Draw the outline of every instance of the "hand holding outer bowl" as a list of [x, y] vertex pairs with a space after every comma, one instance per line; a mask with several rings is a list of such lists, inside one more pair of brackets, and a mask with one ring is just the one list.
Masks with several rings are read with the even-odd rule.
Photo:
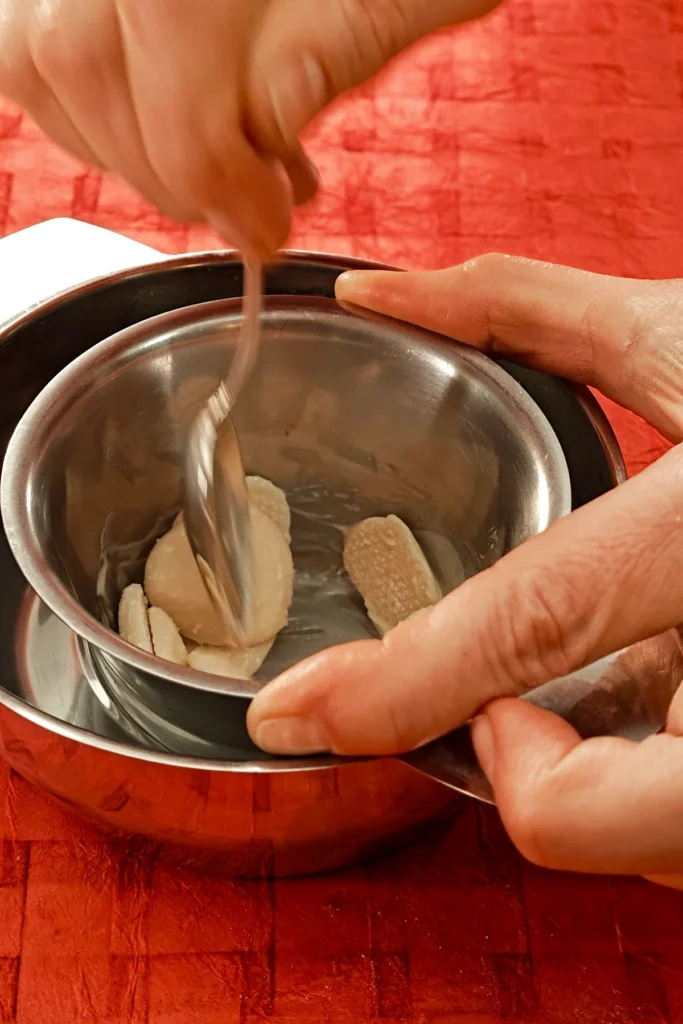
[[[457, 589], [433, 608], [398, 626], [383, 639], [331, 649], [290, 670], [255, 698], [248, 716], [254, 741], [268, 750], [290, 753], [389, 754], [408, 751], [474, 718], [473, 739], [507, 829], [521, 852], [539, 865], [574, 870], [641, 874], [683, 887], [683, 688], [673, 697], [666, 732], [638, 744], [609, 736], [583, 741], [564, 720], [512, 697], [683, 621], [683, 448], [679, 445], [634, 479], [557, 523]], [[448, 270], [422, 273], [358, 272], [339, 278], [339, 298], [443, 333], [472, 345], [597, 388], [645, 418], [674, 443], [683, 438], [683, 283], [629, 281], [505, 256], [487, 256]]]

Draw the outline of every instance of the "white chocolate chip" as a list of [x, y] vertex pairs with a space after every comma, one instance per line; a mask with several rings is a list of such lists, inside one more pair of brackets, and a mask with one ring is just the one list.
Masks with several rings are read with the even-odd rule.
[[142, 586], [138, 584], [131, 584], [124, 589], [119, 603], [118, 618], [119, 633], [124, 640], [148, 653], [153, 653], [153, 648], [148, 619], [148, 604]]
[[261, 667], [271, 648], [273, 640], [263, 644], [242, 650], [236, 648], [200, 646], [194, 649], [188, 656], [188, 662], [191, 667], [197, 670], [229, 678], [244, 680], [251, 679], [255, 672]]
[[253, 647], [272, 640], [288, 621], [288, 614], [293, 595], [294, 567], [290, 548], [279, 528], [256, 506], [251, 511], [253, 554], [252, 611], [246, 637], [246, 647]]
[[[190, 546], [182, 520], [157, 542], [148, 559], [145, 571], [145, 588], [150, 601], [169, 615], [183, 636], [200, 644], [215, 647], [228, 646], [232, 639], [210, 598]], [[247, 630], [247, 647], [255, 646], [270, 640], [286, 625], [292, 597], [294, 572], [291, 551], [280, 529], [255, 506], [251, 511], [253, 554], [253, 604], [251, 620]]]
[[270, 481], [264, 478], [256, 476], [249, 476], [246, 480], [249, 501], [251, 506], [257, 508], [262, 512], [278, 527], [288, 543], [290, 542], [291, 514], [285, 493]]
[[162, 609], [172, 619], [182, 636], [200, 643], [221, 646], [228, 643], [231, 639], [207, 592], [188, 540], [182, 520], [157, 542], [149, 555], [145, 569], [145, 590], [152, 605]]
[[148, 612], [149, 624], [154, 652], [159, 657], [168, 661], [181, 665], [187, 664], [187, 650], [180, 634], [174, 622], [163, 609], [156, 607], [151, 607]]

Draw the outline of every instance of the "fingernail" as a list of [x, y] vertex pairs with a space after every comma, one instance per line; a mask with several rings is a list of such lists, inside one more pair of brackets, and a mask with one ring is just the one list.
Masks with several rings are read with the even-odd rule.
[[329, 739], [318, 722], [310, 718], [300, 717], [281, 717], [265, 720], [257, 726], [253, 738], [257, 746], [266, 752], [287, 755], [308, 755], [328, 752], [330, 748]]
[[339, 276], [336, 280], [335, 287], [336, 298], [343, 299], [348, 296], [357, 297], [361, 292], [367, 271], [346, 271]]
[[483, 713], [473, 719], [470, 726], [472, 740], [479, 763], [488, 780], [492, 782], [495, 765], [495, 745], [493, 729], [489, 718]]
[[276, 123], [285, 143], [290, 146], [295, 145], [299, 134], [309, 121], [326, 103], [328, 96], [327, 80], [320, 64], [310, 53], [303, 52], [285, 66], [275, 78], [268, 83], [268, 90]]

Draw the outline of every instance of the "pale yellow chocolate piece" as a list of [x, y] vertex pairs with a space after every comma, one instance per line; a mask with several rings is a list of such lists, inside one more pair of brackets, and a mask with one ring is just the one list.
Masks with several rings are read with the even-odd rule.
[[168, 614], [163, 609], [156, 607], [151, 607], [148, 612], [148, 616], [154, 654], [161, 658], [179, 665], [187, 665], [188, 655], [184, 642], [175, 624]]
[[188, 664], [194, 669], [228, 678], [243, 680], [251, 679], [264, 662], [273, 644], [272, 640], [265, 643], [243, 650], [225, 647], [221, 648], [205, 646], [196, 647], [188, 656]]
[[172, 619], [182, 636], [200, 643], [220, 646], [229, 643], [231, 639], [221, 618], [215, 609], [204, 585], [183, 525], [182, 520], [157, 542], [146, 562], [144, 584], [148, 599], [153, 606], [160, 608]]
[[291, 514], [285, 493], [270, 481], [264, 478], [256, 476], [249, 476], [246, 480], [249, 502], [252, 507], [256, 507], [262, 512], [278, 527], [288, 543], [290, 542]]
[[153, 648], [148, 617], [148, 603], [141, 585], [137, 584], [131, 584], [124, 589], [119, 603], [118, 618], [119, 633], [124, 640], [148, 653], [153, 653]]
[[252, 613], [246, 634], [246, 647], [253, 647], [272, 640], [280, 630], [287, 625], [289, 608], [293, 597], [294, 567], [289, 544], [276, 524], [255, 506], [251, 508], [253, 555]]
[[417, 612], [438, 602], [441, 596], [437, 582], [419, 545], [406, 524], [395, 515], [369, 518], [351, 528], [345, 538], [343, 559], [346, 571], [363, 598], [370, 618], [382, 635]]
[[[176, 625], [182, 636], [203, 645], [222, 647], [230, 645], [233, 638], [228, 633], [208, 594], [189, 543], [183, 523], [179, 521], [153, 548], [145, 569], [145, 590], [151, 603], [165, 611]], [[294, 571], [291, 553], [286, 540], [276, 525], [255, 506], [251, 511], [253, 551], [253, 607], [246, 638], [248, 648], [269, 641], [286, 625], [292, 597]]]

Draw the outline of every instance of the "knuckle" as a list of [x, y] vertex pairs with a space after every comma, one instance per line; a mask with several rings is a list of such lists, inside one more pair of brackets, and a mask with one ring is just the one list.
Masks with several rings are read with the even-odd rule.
[[498, 682], [502, 692], [508, 692], [511, 684], [517, 693], [567, 674], [585, 659], [582, 641], [584, 623], [576, 620], [578, 603], [567, 580], [562, 578], [558, 570], [535, 566], [519, 570], [513, 579], [500, 588], [495, 585], [497, 566], [493, 566], [490, 587], [492, 602], [490, 622], [494, 637], [488, 637], [484, 654], [493, 679]]
[[39, 78], [30, 51], [26, 34], [21, 28], [0, 19], [0, 89], [6, 97], [29, 108], [39, 87]]
[[415, 33], [414, 3], [410, 3], [405, 0], [375, 0], [370, 4], [355, 0], [355, 5], [365, 11], [370, 36], [381, 55], [394, 54], [402, 49]]
[[47, 82], [58, 82], [63, 86], [84, 86], [86, 76], [98, 68], [101, 58], [92, 37], [79, 33], [77, 38], [61, 29], [60, 24], [39, 24], [32, 32], [30, 38], [30, 50], [36, 68]]
[[369, 71], [377, 70], [389, 59], [411, 42], [418, 35], [414, 14], [414, 5], [406, 0], [339, 0], [337, 11], [341, 29], [345, 40], [346, 62], [342, 81], [335, 81], [338, 69], [330, 68], [328, 72], [338, 91], [358, 83], [367, 77]]
[[468, 260], [463, 265], [467, 272], [485, 280], [493, 279], [497, 283], [500, 279], [502, 274], [508, 274], [519, 267], [526, 267], [536, 262], [521, 256], [510, 256], [506, 253], [493, 252], [491, 253], [483, 253]]
[[463, 268], [471, 275], [487, 279], [494, 275], [498, 275], [507, 271], [514, 257], [498, 252], [491, 252], [479, 255], [467, 261], [463, 264]]

